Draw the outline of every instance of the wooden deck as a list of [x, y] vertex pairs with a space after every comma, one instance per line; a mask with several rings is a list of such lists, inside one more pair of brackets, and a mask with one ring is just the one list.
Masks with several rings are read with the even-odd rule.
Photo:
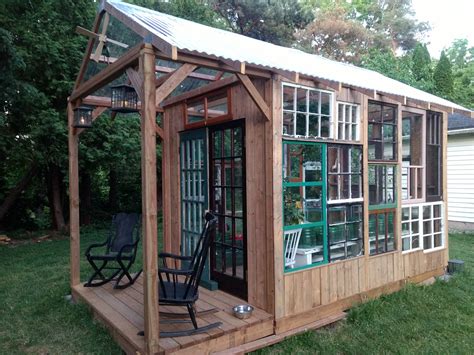
[[[216, 308], [217, 312], [206, 315], [197, 320], [200, 326], [219, 321], [223, 322], [221, 326], [202, 334], [182, 337], [166, 338], [161, 338], [159, 342], [161, 353], [177, 352], [182, 353], [207, 353], [224, 350], [251, 342], [273, 334], [273, 316], [257, 308], [250, 319], [241, 320], [234, 317], [231, 312], [232, 306], [246, 302], [221, 291], [210, 291], [200, 287], [200, 298], [196, 305], [199, 312], [200, 311]], [[76, 299], [88, 304], [94, 313], [95, 317], [105, 324], [115, 339], [127, 354], [144, 353], [144, 338], [136, 334], [144, 328], [143, 309], [143, 292], [142, 277], [140, 277], [135, 284], [125, 290], [114, 290], [111, 284], [95, 288], [86, 288], [80, 285], [74, 287], [73, 294]], [[160, 324], [160, 330], [166, 331], [186, 329], [193, 326], [188, 322], [187, 324]], [[173, 312], [182, 312], [186, 310], [179, 307], [160, 307], [160, 311]]]

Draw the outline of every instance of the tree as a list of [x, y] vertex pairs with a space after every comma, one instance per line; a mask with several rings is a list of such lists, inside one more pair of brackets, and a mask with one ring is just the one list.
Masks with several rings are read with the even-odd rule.
[[446, 98], [450, 98], [453, 92], [453, 79], [452, 66], [447, 56], [442, 50], [440, 58], [435, 68], [433, 76], [434, 84], [435, 89], [437, 94]]
[[[11, 53], [16, 53], [15, 65], [9, 66], [9, 72], [16, 80], [8, 79], [10, 85], [2, 86], [0, 97], [6, 97], [1, 119], [5, 121], [2, 129], [6, 134], [6, 144], [15, 148], [8, 151], [7, 169], [13, 173], [8, 177], [10, 186], [16, 185], [15, 181], [21, 182], [25, 169], [25, 162], [37, 162], [39, 173], [34, 184], [37, 190], [33, 197], [39, 205], [44, 197], [48, 202], [53, 224], [58, 229], [65, 230], [65, 218], [63, 212], [65, 192], [64, 179], [67, 168], [67, 152], [66, 105], [82, 56], [86, 40], [75, 34], [75, 28], [77, 24], [91, 23], [95, 12], [95, 6], [88, 0], [72, 1], [47, 0], [40, 2], [26, 2], [18, 0], [4, 0], [0, 5], [0, 27], [10, 34], [12, 41], [2, 41], [13, 48]], [[9, 215], [11, 221], [22, 220], [17, 216]]]
[[298, 0], [264, 1], [260, 0], [256, 1], [252, 0], [215, 0], [213, 7], [226, 22], [228, 27], [235, 32], [247, 36], [279, 45], [290, 46], [294, 43], [294, 35], [296, 30], [304, 28], [312, 19], [311, 13], [303, 8]]
[[398, 50], [407, 51], [413, 49], [421, 38], [430, 28], [427, 22], [420, 22], [416, 20], [412, 7], [411, 0], [352, 0], [353, 11], [352, 17], [364, 24], [366, 28], [375, 34], [375, 38], [376, 46], [380, 48], [390, 48], [393, 54], [397, 54]]
[[414, 49], [412, 57], [413, 64], [412, 65], [412, 69], [414, 78], [418, 81], [423, 80], [427, 80], [425, 81], [431, 80], [432, 75], [431, 68], [431, 58], [428, 50], [426, 44], [417, 43]]
[[335, 60], [355, 63], [359, 63], [362, 56], [368, 53], [369, 49], [373, 43], [373, 36], [360, 22], [349, 18], [349, 10], [347, 6], [336, 3], [315, 12], [315, 19], [302, 30], [297, 32], [297, 38], [301, 46], [313, 52]]

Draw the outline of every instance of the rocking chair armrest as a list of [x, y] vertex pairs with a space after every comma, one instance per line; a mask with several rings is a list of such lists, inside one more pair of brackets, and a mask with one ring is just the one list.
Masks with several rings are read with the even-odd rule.
[[193, 270], [191, 269], [173, 269], [165, 267], [161, 267], [158, 269], [159, 273], [163, 273], [175, 275], [188, 276], [192, 274]]
[[117, 258], [121, 258], [122, 254], [126, 248], [131, 248], [133, 249], [137, 247], [139, 241], [137, 239], [134, 243], [126, 244], [122, 246], [117, 256], [119, 257]]
[[101, 243], [95, 243], [90, 245], [86, 250], [85, 255], [90, 255], [91, 250], [95, 248], [102, 247], [106, 245], [108, 241], [107, 240]]
[[165, 252], [161, 252], [160, 254], [159, 252], [159, 258], [169, 258], [181, 260], [188, 261], [192, 260], [192, 256], [183, 256], [169, 253]]

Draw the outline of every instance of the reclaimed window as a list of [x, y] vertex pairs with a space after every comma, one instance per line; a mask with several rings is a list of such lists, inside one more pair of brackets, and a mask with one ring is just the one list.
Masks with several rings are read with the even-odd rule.
[[408, 112], [403, 112], [402, 127], [402, 200], [407, 201], [415, 201], [423, 200], [424, 196], [423, 192], [424, 172], [423, 149], [423, 116], [421, 115]]
[[350, 204], [346, 205], [328, 206], [328, 232], [329, 254], [329, 261], [332, 262], [358, 256], [363, 255], [363, 209], [362, 204]]
[[402, 208], [402, 251], [413, 251], [418, 250], [422, 248], [421, 231], [421, 220], [420, 205], [411, 205]]
[[370, 101], [368, 107], [368, 159], [374, 161], [397, 161], [397, 107], [383, 103]]
[[436, 201], [441, 200], [442, 194], [442, 161], [441, 163], [442, 155], [442, 113], [427, 111], [426, 128], [426, 166], [430, 168], [426, 170], [426, 201]]
[[283, 141], [283, 210], [284, 230], [302, 229], [301, 235], [297, 249], [295, 266], [292, 270], [317, 264], [327, 262], [326, 219], [326, 146], [320, 143], [289, 141]]
[[369, 245], [370, 255], [375, 255], [387, 252], [394, 251], [396, 248], [395, 221], [396, 209], [384, 209], [386, 210], [370, 211], [369, 214]]
[[362, 201], [362, 149], [360, 146], [342, 145], [329, 145], [328, 148], [328, 203], [339, 203], [349, 201]]
[[338, 102], [337, 107], [337, 117], [336, 134], [336, 138], [340, 140], [356, 141], [360, 140], [360, 105]]
[[392, 207], [396, 206], [396, 165], [369, 164], [369, 209], [375, 209]]
[[333, 93], [326, 91], [288, 84], [283, 84], [283, 107], [283, 135], [295, 137], [324, 138], [332, 138], [332, 113]]
[[422, 224], [423, 244], [423, 248], [425, 251], [444, 247], [444, 236], [443, 205], [442, 201], [435, 203], [430, 203], [422, 205]]
[[196, 98], [186, 101], [185, 122], [185, 128], [189, 128], [205, 126], [211, 122], [216, 123], [231, 119], [230, 108], [231, 104], [230, 99], [230, 89], [225, 90], [210, 94], [207, 96]]

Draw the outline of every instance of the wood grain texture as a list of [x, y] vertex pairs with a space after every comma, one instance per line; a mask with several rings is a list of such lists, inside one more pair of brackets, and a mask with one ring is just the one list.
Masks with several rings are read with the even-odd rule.
[[73, 101], [86, 96], [101, 88], [121, 75], [127, 67], [135, 65], [138, 61], [143, 44], [141, 43], [130, 49], [121, 57], [115, 62], [111, 64], [91, 78], [77, 87], [71, 94], [70, 100]]
[[157, 212], [156, 160], [156, 134], [155, 74], [154, 70], [155, 62], [154, 50], [147, 44], [140, 54], [140, 71], [143, 78], [143, 99], [141, 115], [141, 136], [142, 184], [142, 216], [143, 250], [143, 273], [145, 282], [143, 283], [144, 307], [145, 350], [147, 354], [152, 354], [158, 351], [159, 336], [158, 287], [157, 271], [158, 267]]
[[272, 118], [272, 112], [266, 101], [264, 99], [254, 85], [247, 75], [244, 75], [240, 73], [236, 73], [238, 78], [245, 88], [254, 102], [264, 115], [269, 122]]
[[72, 103], [70, 101], [67, 106], [68, 122], [68, 138], [69, 160], [69, 210], [70, 244], [70, 286], [72, 287], [80, 283], [80, 229], [79, 225], [80, 221], [79, 208], [79, 180], [78, 147], [78, 137], [75, 133], [73, 125], [74, 116]]

